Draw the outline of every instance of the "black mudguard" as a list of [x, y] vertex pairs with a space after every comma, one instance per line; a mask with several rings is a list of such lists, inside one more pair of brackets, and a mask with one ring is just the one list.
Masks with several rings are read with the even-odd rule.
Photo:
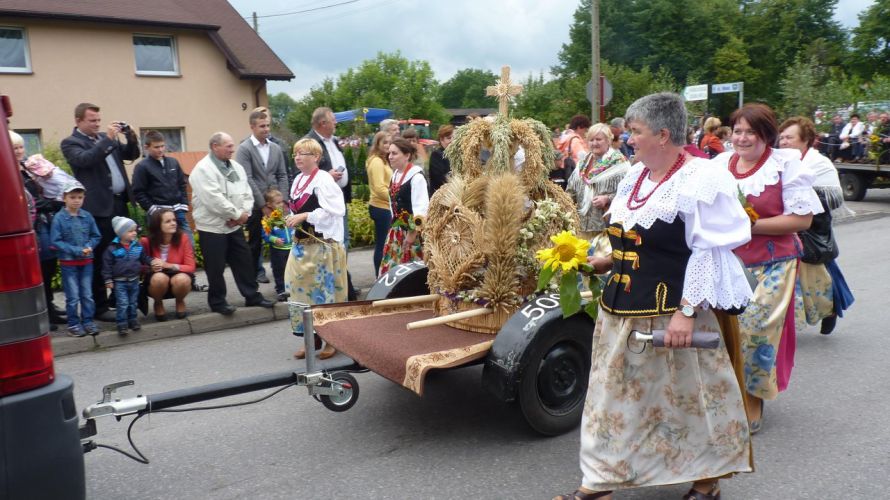
[[504, 324], [497, 335], [484, 364], [482, 379], [482, 385], [492, 394], [505, 403], [516, 400], [518, 384], [527, 365], [526, 358], [531, 349], [547, 330], [558, 327], [565, 321], [565, 327], [587, 329], [580, 334], [592, 336], [594, 328], [594, 321], [582, 311], [568, 319], [563, 319], [557, 292], [542, 294], [527, 302]]
[[416, 261], [399, 265], [389, 269], [387, 273], [379, 277], [367, 294], [366, 300], [380, 300], [390, 298], [397, 298], [431, 294], [427, 283], [428, 269], [425, 263], [421, 261]]

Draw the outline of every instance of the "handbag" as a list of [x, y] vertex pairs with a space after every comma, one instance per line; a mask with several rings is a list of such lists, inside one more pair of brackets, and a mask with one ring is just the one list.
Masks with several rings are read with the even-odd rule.
[[833, 235], [833, 231], [829, 228], [827, 232], [821, 232], [810, 230], [798, 233], [802, 243], [803, 249], [802, 261], [809, 264], [824, 264], [838, 257], [839, 251]]

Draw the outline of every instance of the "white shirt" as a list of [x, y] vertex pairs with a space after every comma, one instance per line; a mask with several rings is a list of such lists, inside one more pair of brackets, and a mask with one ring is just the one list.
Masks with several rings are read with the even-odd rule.
[[860, 137], [864, 130], [864, 124], [860, 121], [854, 125], [851, 123], [847, 123], [842, 130], [841, 134], [839, 136], [841, 140], [845, 140], [849, 138], [856, 139]]
[[[719, 168], [709, 160], [694, 158], [654, 192], [646, 204], [637, 210], [630, 210], [626, 206], [634, 185], [646, 166], [639, 162], [633, 165], [619, 185], [614, 199], [608, 212], [611, 223], [621, 223], [627, 230], [638, 224], [648, 230], [657, 219], [672, 224], [678, 215], [685, 223], [685, 240], [692, 253], [687, 264], [682, 297], [693, 306], [727, 308], [745, 305], [753, 295], [740, 262], [731, 250], [751, 240], [750, 222], [738, 198], [736, 183], [728, 170]], [[640, 189], [641, 194], [650, 194], [657, 184], [646, 177]]]
[[257, 149], [260, 155], [263, 162], [264, 167], [268, 166], [268, 162], [270, 151], [270, 141], [266, 140], [266, 143], [261, 143], [253, 134], [250, 137], [252, 143]]
[[[325, 239], [332, 239], [342, 244], [344, 240], [344, 218], [346, 211], [343, 195], [341, 190], [328, 172], [319, 170], [307, 187], [302, 192], [315, 194], [320, 207], [310, 212], [307, 218], [307, 222], [312, 225], [315, 232], [321, 233]], [[296, 189], [305, 179], [305, 174], [300, 173], [295, 179], [291, 188], [291, 198], [293, 198]], [[298, 232], [294, 235], [299, 238], [306, 236]]]
[[341, 188], [347, 187], [348, 179], [348, 171], [346, 167], [345, 159], [342, 153], [338, 148], [334, 136], [326, 138], [322, 137], [323, 142], [331, 160], [331, 172], [337, 171], [343, 174], [341, 178], [335, 183]]

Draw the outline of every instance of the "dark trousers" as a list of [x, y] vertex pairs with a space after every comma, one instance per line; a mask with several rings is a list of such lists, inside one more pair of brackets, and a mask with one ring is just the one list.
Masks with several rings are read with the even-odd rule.
[[126, 203], [122, 197], [116, 195], [112, 197], [113, 201], [113, 215], [108, 217], [94, 217], [96, 223], [101, 236], [100, 243], [93, 250], [93, 276], [92, 287], [93, 299], [95, 303], [95, 311], [96, 315], [100, 315], [108, 310], [109, 306], [113, 306], [114, 302], [114, 294], [109, 298], [105, 284], [104, 279], [101, 274], [104, 251], [110, 243], [116, 236], [111, 223], [113, 216], [119, 216], [128, 217], [129, 215]]
[[371, 206], [369, 204], [369, 214], [374, 223], [375, 231], [375, 247], [373, 257], [373, 261], [375, 272], [375, 277], [379, 274], [379, 270], [385, 244], [391, 224], [392, 219], [391, 212], [387, 209]]
[[52, 311], [56, 309], [54, 305], [52, 305], [54, 296], [52, 289], [52, 280], [58, 268], [58, 262], [56, 258], [44, 260], [40, 261], [46, 305], [52, 316]]
[[259, 274], [262, 267], [259, 263], [262, 255], [264, 241], [262, 236], [263, 232], [261, 221], [263, 217], [263, 213], [261, 209], [254, 209], [247, 221], [246, 227], [249, 234], [249, 238], [247, 242], [252, 259], [251, 262], [254, 268], [254, 281]]
[[275, 290], [278, 295], [285, 291], [284, 274], [290, 252], [288, 249], [281, 249], [270, 246], [269, 248], [270, 258], [275, 284]]
[[204, 260], [204, 265], [208, 283], [208, 303], [211, 308], [223, 307], [226, 303], [227, 288], [224, 276], [224, 272], [226, 264], [230, 267], [240, 294], [249, 302], [261, 300], [262, 296], [258, 291], [258, 286], [256, 279], [255, 259], [251, 259], [251, 254], [241, 228], [228, 234], [222, 234], [198, 231]]

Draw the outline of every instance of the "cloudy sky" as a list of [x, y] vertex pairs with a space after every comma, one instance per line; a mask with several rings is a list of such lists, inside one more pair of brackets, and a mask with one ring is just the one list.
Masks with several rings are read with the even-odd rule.
[[[406, 58], [428, 60], [440, 81], [447, 81], [458, 69], [469, 68], [487, 69], [497, 74], [502, 64], [510, 65], [517, 79], [524, 79], [530, 74], [547, 73], [557, 62], [558, 51], [568, 39], [568, 29], [578, 2], [573, 0], [306, 0], [229, 0], [239, 13], [248, 18], [255, 11], [259, 17], [259, 33], [297, 77], [289, 82], [269, 82], [269, 93], [285, 92], [298, 99], [327, 76], [334, 77], [378, 53], [399, 50]], [[839, 0], [835, 16], [846, 28], [858, 25], [857, 14], [872, 4], [872, 0]]]

